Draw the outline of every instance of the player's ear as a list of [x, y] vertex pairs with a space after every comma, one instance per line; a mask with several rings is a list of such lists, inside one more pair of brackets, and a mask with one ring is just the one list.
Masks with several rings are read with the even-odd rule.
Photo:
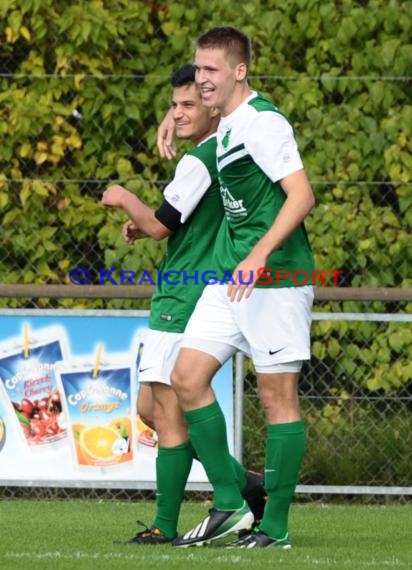
[[219, 110], [217, 108], [213, 107], [211, 107], [210, 110], [210, 117], [213, 118], [217, 117], [219, 114]]
[[238, 81], [244, 81], [247, 77], [248, 68], [246, 64], [247, 63], [241, 63], [237, 64], [235, 72], [237, 82]]

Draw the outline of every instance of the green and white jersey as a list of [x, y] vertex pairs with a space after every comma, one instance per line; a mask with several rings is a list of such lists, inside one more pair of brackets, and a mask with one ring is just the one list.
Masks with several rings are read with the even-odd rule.
[[[171, 332], [184, 332], [186, 324], [207, 282], [206, 272], [212, 269], [213, 248], [217, 233], [223, 217], [223, 209], [219, 187], [216, 164], [216, 135], [213, 135], [186, 153], [177, 165], [174, 178], [166, 188], [164, 194], [167, 210], [173, 210], [179, 217], [177, 229], [170, 235], [166, 254], [161, 267], [161, 278], [158, 277], [156, 288], [151, 302], [150, 329]], [[167, 217], [162, 218], [160, 207], [155, 216], [169, 228]]]
[[[303, 168], [292, 127], [287, 120], [270, 101], [254, 92], [233, 113], [221, 119], [217, 134], [217, 163], [225, 216], [217, 238], [214, 253], [214, 263], [218, 276], [223, 276], [226, 270], [232, 272], [240, 262], [246, 257], [257, 242], [270, 228], [286, 199], [286, 195], [279, 182], [283, 178]], [[298, 270], [307, 272], [310, 276], [314, 266], [312, 253], [303, 222], [294, 231], [278, 250], [274, 251], [267, 260], [267, 267], [272, 268], [272, 276], [279, 270], [289, 271], [291, 275]], [[297, 285], [292, 279], [281, 279], [277, 285], [274, 277], [271, 287], [293, 287]]]

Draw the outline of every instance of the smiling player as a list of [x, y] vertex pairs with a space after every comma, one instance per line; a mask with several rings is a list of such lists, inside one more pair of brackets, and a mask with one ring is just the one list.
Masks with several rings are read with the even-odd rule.
[[217, 164], [225, 215], [216, 238], [213, 265], [219, 277], [229, 271], [235, 279], [226, 286], [207, 285], [187, 326], [172, 380], [187, 421], [190, 438], [214, 488], [214, 508], [200, 524], [176, 540], [175, 544], [183, 547], [211, 542], [236, 529], [247, 508], [232, 472], [222, 412], [210, 387], [212, 378], [221, 365], [239, 349], [251, 355], [256, 369], [259, 393], [267, 422], [265, 482], [268, 498], [262, 521], [252, 533], [232, 544], [243, 548], [268, 547], [290, 548], [288, 515], [304, 452], [304, 430], [299, 408], [298, 379], [303, 360], [310, 359], [310, 329], [313, 286], [299, 287], [290, 279], [264, 287], [257, 283], [260, 268], [268, 267], [274, 272], [280, 270], [312, 272], [313, 260], [303, 221], [314, 205], [314, 196], [302, 164], [292, 129], [288, 121], [271, 102], [250, 89], [248, 81], [251, 52], [249, 37], [232, 27], [213, 28], [198, 39], [195, 52], [196, 81], [200, 88], [204, 105], [210, 108], [218, 108], [222, 115], [217, 134]]
[[[126, 228], [126, 235], [133, 238], [134, 233], [160, 239], [169, 236], [167, 253], [161, 268], [164, 275], [168, 270], [178, 270], [180, 275], [200, 275], [211, 268], [212, 250], [223, 215], [216, 165], [216, 139], [215, 132], [219, 119], [216, 109], [203, 106], [199, 90], [195, 83], [195, 67], [187, 64], [172, 76], [173, 91], [171, 112], [178, 138], [193, 141], [194, 147], [180, 159], [177, 165], [174, 178], [165, 189], [163, 203], [154, 211], [141, 202], [136, 195], [117, 185], [110, 186], [103, 194], [103, 205], [120, 207], [127, 213], [133, 225]], [[174, 285], [163, 280], [157, 286], [151, 302], [150, 322], [139, 370], [141, 389], [139, 397], [139, 410], [145, 418], [153, 416], [159, 444], [156, 466], [157, 484], [157, 513], [153, 524], [126, 542], [141, 544], [160, 544], [171, 542], [176, 536], [177, 521], [186, 483], [195, 453], [188, 436], [186, 423], [171, 384], [171, 373], [177, 357], [186, 324], [205, 285], [201, 280], [189, 279], [186, 284]], [[249, 512], [242, 528], [249, 527], [255, 518], [260, 520], [264, 505], [264, 492], [261, 475], [250, 473], [231, 456], [230, 469], [237, 482], [239, 492], [245, 497], [254, 513], [254, 518]]]

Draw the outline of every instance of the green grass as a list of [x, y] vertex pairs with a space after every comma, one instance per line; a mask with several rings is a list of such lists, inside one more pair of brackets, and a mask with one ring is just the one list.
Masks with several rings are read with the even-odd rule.
[[[411, 537], [412, 505], [370, 506], [350, 505], [296, 504], [291, 509], [290, 528], [294, 547], [291, 551], [263, 550], [228, 550], [220, 546], [184, 549], [173, 548], [169, 545], [157, 546], [113, 545], [112, 540], [128, 538], [137, 531], [136, 518], [151, 523], [154, 512], [154, 502], [139, 503], [106, 501], [53, 501], [12, 500], [0, 502], [1, 539], [0, 544], [0, 566], [1, 570], [32, 569], [84, 570], [88, 569], [109, 570], [194, 569], [268, 570], [277, 568], [299, 570], [327, 568], [353, 570], [369, 569], [412, 568]], [[188, 530], [204, 516], [209, 505], [198, 503], [185, 503], [182, 511], [181, 530]]]

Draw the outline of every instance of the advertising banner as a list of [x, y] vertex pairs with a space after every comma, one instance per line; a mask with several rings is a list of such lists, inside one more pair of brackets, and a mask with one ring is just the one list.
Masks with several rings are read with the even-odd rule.
[[[157, 453], [157, 434], [140, 420], [136, 410], [139, 362], [148, 325], [148, 311], [1, 310], [0, 315], [0, 485], [12, 485], [97, 486], [102, 487], [153, 488], [155, 480], [155, 461]], [[230, 447], [233, 451], [233, 406], [232, 365], [229, 361], [214, 378], [213, 387], [226, 418]], [[201, 488], [208, 480], [199, 462], [194, 461], [189, 480], [192, 489]]]

